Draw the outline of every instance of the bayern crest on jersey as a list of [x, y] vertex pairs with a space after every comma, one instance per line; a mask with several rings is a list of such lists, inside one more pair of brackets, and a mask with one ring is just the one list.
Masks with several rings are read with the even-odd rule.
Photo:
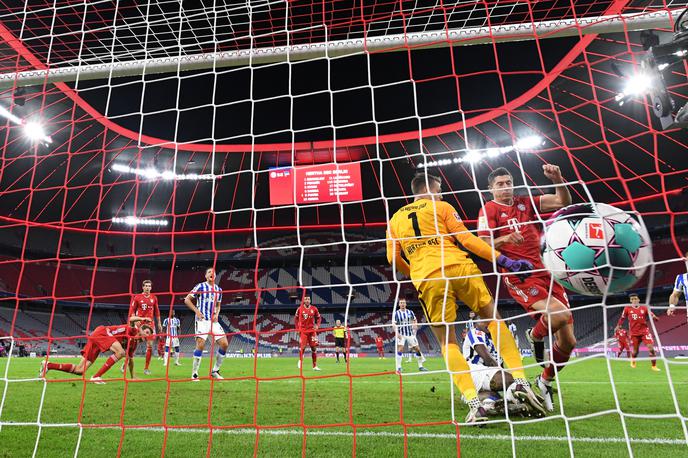
[[521, 211], [525, 211], [526, 209], [525, 205], [523, 203], [519, 203], [517, 206], [518, 210]]
[[531, 287], [528, 292], [528, 293], [531, 297], [535, 297], [539, 294], [539, 290], [535, 287]]

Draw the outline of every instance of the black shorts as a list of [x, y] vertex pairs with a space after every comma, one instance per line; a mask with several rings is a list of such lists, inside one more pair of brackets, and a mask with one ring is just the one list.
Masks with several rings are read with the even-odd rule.
[[345, 348], [346, 346], [346, 339], [343, 337], [339, 338], [335, 338], [335, 347]]

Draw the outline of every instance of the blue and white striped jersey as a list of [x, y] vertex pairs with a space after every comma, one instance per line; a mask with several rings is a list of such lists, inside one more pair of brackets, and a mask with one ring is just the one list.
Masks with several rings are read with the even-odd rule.
[[216, 301], [219, 305], [222, 299], [222, 294], [221, 289], [217, 284], [211, 285], [206, 282], [198, 283], [192, 290], [191, 293], [197, 300], [196, 306], [203, 315], [205, 320], [211, 320], [213, 315]]
[[162, 325], [165, 330], [170, 337], [176, 337], [179, 335], [180, 321], [177, 317], [170, 318], [165, 318]]
[[415, 315], [413, 311], [409, 309], [402, 310], [397, 308], [393, 315], [393, 322], [397, 327], [397, 331], [399, 335], [404, 336], [415, 336], [416, 332], [413, 328], [413, 323], [416, 319]]
[[684, 273], [686, 274], [681, 274], [677, 275], [674, 286], [673, 290], [683, 293], [688, 300], [688, 273]]
[[464, 356], [469, 363], [475, 365], [484, 365], [484, 362], [481, 356], [475, 351], [474, 347], [477, 345], [485, 345], [489, 353], [496, 362], [501, 365], [501, 359], [489, 335], [482, 331], [474, 327], [469, 329], [469, 330], [464, 341], [462, 350]]

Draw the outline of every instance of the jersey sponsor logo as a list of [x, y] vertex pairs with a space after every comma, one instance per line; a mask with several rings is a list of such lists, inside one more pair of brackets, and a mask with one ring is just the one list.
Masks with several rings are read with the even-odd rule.
[[588, 238], [591, 239], [604, 240], [604, 234], [602, 226], [602, 223], [586, 223], [586, 230]]
[[517, 206], [518, 210], [521, 211], [525, 211], [526, 209], [525, 205], [521, 203], [520, 202]]

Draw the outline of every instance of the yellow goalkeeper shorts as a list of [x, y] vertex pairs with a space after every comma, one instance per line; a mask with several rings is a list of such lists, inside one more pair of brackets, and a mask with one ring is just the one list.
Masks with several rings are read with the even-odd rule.
[[482, 273], [474, 262], [446, 266], [443, 273], [441, 269], [434, 272], [426, 279], [414, 282], [419, 293], [419, 299], [427, 319], [431, 323], [454, 322], [457, 317], [457, 301], [462, 301], [472, 310], [476, 312], [492, 301], [492, 297], [482, 277]]

